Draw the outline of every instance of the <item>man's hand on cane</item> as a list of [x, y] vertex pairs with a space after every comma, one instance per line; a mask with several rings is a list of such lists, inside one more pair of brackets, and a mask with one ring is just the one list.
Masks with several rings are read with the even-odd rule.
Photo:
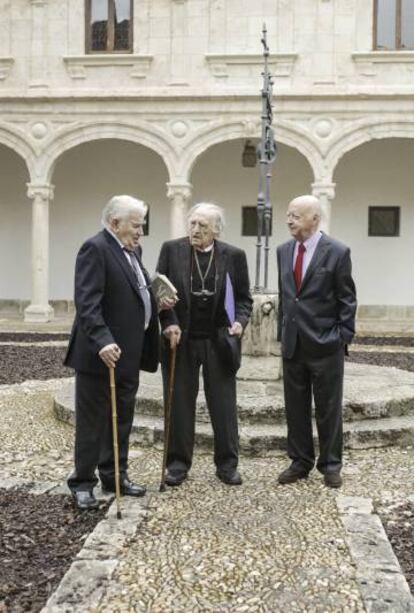
[[102, 360], [108, 368], [115, 368], [116, 363], [119, 359], [121, 355], [121, 350], [116, 343], [112, 343], [105, 346], [99, 351], [99, 355]]
[[181, 335], [182, 334], [181, 329], [178, 325], [170, 325], [163, 331], [163, 335], [169, 340], [170, 346], [172, 348], [178, 345], [180, 341]]

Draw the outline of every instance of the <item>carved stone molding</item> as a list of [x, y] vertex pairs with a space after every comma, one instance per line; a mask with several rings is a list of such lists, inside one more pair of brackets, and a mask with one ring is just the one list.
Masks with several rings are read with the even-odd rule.
[[181, 199], [186, 202], [191, 198], [192, 192], [192, 185], [189, 183], [167, 183], [167, 198], [173, 201], [177, 199]]
[[14, 58], [8, 57], [0, 57], [0, 81], [5, 80], [8, 76], [14, 63]]
[[27, 194], [28, 198], [32, 200], [37, 199], [42, 201], [46, 203], [54, 198], [54, 185], [50, 184], [45, 184], [27, 183]]
[[365, 76], [376, 76], [377, 72], [377, 65], [382, 64], [392, 64], [397, 65], [414, 63], [414, 51], [372, 51], [374, 52], [360, 53], [358, 52], [352, 53], [352, 59], [356, 65], [359, 72]]
[[68, 73], [72, 79], [85, 79], [87, 75], [87, 69], [93, 68], [110, 67], [116, 67], [123, 66], [131, 68], [130, 77], [135, 78], [142, 79], [146, 77], [149, 71], [153, 59], [152, 55], [113, 54], [96, 55], [90, 55], [80, 56], [68, 56], [63, 58]]
[[326, 182], [316, 182], [311, 184], [312, 190], [312, 194], [318, 198], [323, 197], [330, 201], [334, 199], [335, 195], [335, 189], [336, 183]]
[[[213, 75], [218, 78], [227, 78], [231, 72], [232, 67], [237, 66], [257, 66], [259, 71], [262, 69], [263, 61], [263, 56], [258, 54], [206, 54], [205, 58]], [[274, 77], [287, 77], [291, 76], [294, 64], [298, 56], [296, 53], [277, 53], [269, 55], [269, 68]]]

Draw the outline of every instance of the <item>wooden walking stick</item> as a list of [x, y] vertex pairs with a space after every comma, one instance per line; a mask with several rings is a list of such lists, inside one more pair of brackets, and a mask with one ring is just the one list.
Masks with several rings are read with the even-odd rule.
[[161, 480], [159, 491], [163, 493], [166, 489], [165, 483], [167, 458], [168, 453], [169, 437], [170, 428], [171, 410], [174, 387], [177, 344], [175, 344], [170, 346], [170, 360], [168, 378], [168, 390], [167, 397], [164, 404], [164, 437], [163, 458]]
[[112, 419], [113, 443], [115, 478], [115, 488], [117, 511], [117, 519], [122, 519], [120, 503], [120, 481], [119, 458], [118, 436], [117, 419], [116, 393], [115, 382], [115, 375], [113, 367], [109, 367], [111, 397]]

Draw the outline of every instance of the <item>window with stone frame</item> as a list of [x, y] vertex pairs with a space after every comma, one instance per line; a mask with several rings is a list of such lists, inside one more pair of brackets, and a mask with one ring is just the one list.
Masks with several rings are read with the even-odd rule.
[[86, 0], [85, 13], [86, 53], [130, 53], [133, 49], [132, 34], [133, 0]]
[[414, 50], [414, 0], [374, 0], [374, 49], [379, 50]]
[[[242, 236], [257, 236], [258, 232], [258, 225], [257, 206], [242, 206]], [[272, 236], [272, 228], [270, 225], [270, 231], [269, 235]], [[263, 230], [264, 233], [264, 227]]]
[[375, 237], [396, 237], [400, 236], [400, 207], [396, 206], [368, 206], [368, 236]]

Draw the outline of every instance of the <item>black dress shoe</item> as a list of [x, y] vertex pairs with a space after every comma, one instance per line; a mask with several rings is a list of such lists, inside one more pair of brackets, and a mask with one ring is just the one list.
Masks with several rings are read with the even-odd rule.
[[305, 479], [308, 477], [309, 471], [302, 469], [296, 469], [291, 466], [282, 472], [278, 475], [278, 483], [283, 485], [293, 483], [301, 479]]
[[165, 479], [165, 482], [167, 485], [172, 487], [181, 485], [186, 479], [187, 477], [187, 472], [181, 471], [171, 471], [173, 472], [168, 472]]
[[78, 509], [83, 510], [93, 510], [98, 508], [99, 504], [94, 495], [91, 491], [83, 490], [79, 490], [81, 491], [76, 491], [72, 492], [73, 498]]
[[324, 482], [327, 487], [333, 488], [337, 488], [341, 487], [342, 483], [342, 478], [339, 472], [338, 471], [334, 472], [324, 473]]
[[[120, 486], [120, 491], [121, 495], [125, 496], [129, 496], [140, 497], [144, 496], [146, 492], [146, 488], [143, 486], [132, 482], [126, 478], [121, 481]], [[102, 482], [102, 489], [108, 492], [115, 493], [116, 490], [114, 481], [113, 483]]]
[[217, 477], [224, 483], [228, 485], [234, 485], [234, 486], [243, 484], [242, 483], [242, 479], [240, 474], [236, 469], [233, 473], [223, 472], [217, 471]]

